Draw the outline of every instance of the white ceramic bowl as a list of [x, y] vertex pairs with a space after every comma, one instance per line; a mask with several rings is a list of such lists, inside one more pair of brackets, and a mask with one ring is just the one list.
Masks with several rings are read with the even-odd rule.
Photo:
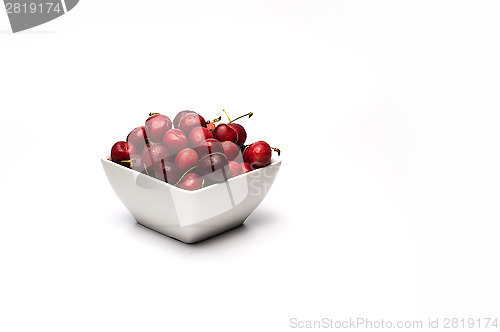
[[256, 208], [265, 197], [278, 173], [281, 163], [281, 159], [273, 157], [270, 165], [238, 176], [223, 182], [194, 191], [187, 191], [133, 170], [111, 162], [109, 158], [102, 158], [103, 168], [113, 189], [127, 209], [140, 224], [166, 235], [186, 243], [194, 243], [200, 241], [242, 225], [247, 218]]

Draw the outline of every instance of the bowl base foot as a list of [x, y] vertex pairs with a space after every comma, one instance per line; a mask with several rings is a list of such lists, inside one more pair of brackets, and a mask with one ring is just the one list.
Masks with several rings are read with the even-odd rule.
[[222, 229], [212, 230], [206, 229], [198, 233], [200, 234], [195, 234], [188, 236], [179, 232], [177, 227], [173, 227], [169, 230], [165, 229], [157, 229], [149, 226], [143, 223], [138, 220], [136, 220], [138, 224], [144, 227], [171, 238], [187, 244], [194, 244], [219, 235], [230, 231], [239, 227], [243, 225], [246, 220], [241, 221], [233, 223], [230, 227], [226, 227]]

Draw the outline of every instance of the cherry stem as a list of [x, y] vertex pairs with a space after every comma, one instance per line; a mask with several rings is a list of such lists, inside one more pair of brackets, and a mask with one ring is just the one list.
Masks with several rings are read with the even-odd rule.
[[280, 149], [272, 147], [270, 148], [279, 154], [277, 155], [280, 156]]
[[202, 184], [200, 189], [204, 187], [205, 180], [203, 177], [202, 182]]
[[211, 123], [215, 123], [221, 121], [222, 116], [220, 116], [220, 117], [215, 119], [212, 121], [210, 121], [210, 120], [206, 122], [207, 124]]
[[196, 166], [195, 166], [191, 168], [186, 171], [181, 177], [175, 185], [175, 186], [179, 184], [184, 177], [186, 175], [192, 170], [198, 167]]
[[150, 115], [148, 116], [151, 116], [156, 115], [161, 113], [156, 113], [152, 112], [148, 114]]
[[223, 111], [227, 117], [230, 122], [228, 123], [231, 123], [231, 119], [230, 118], [224, 108]]
[[137, 159], [138, 158], [132, 158], [128, 160], [122, 160], [121, 163], [130, 163], [130, 164], [134, 163]]
[[232, 123], [239, 119], [244, 117], [246, 116], [250, 117], [249, 118], [253, 116], [253, 112], [250, 112], [246, 114], [241, 116], [229, 121], [229, 123]]

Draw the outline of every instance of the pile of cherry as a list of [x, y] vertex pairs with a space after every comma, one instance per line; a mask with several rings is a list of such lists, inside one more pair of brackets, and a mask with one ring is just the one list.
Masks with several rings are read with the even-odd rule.
[[261, 141], [248, 145], [244, 145], [247, 135], [244, 127], [233, 122], [245, 116], [251, 117], [253, 113], [246, 114], [226, 123], [220, 123], [216, 127], [215, 123], [220, 121], [221, 117], [212, 121], [207, 121], [198, 113], [190, 111], [182, 111], [177, 114], [172, 122], [168, 116], [156, 113], [152, 113], [143, 126], [133, 129], [128, 135], [125, 141], [116, 142], [111, 149], [111, 161], [143, 173], [186, 190], [196, 190], [266, 166], [271, 163], [272, 149], [279, 153], [279, 149], [270, 147], [268, 143]]

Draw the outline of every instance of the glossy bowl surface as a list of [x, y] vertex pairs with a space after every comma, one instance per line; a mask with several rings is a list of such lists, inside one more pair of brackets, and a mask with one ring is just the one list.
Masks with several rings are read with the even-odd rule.
[[273, 157], [270, 165], [238, 176], [223, 182], [194, 191], [187, 191], [131, 169], [122, 166], [110, 161], [109, 157], [101, 159], [104, 170], [112, 187], [119, 198], [138, 223], [168, 236], [186, 243], [194, 243], [224, 232], [243, 224], [247, 218], [257, 207], [262, 201], [271, 187], [277, 175], [281, 165], [281, 159]]

